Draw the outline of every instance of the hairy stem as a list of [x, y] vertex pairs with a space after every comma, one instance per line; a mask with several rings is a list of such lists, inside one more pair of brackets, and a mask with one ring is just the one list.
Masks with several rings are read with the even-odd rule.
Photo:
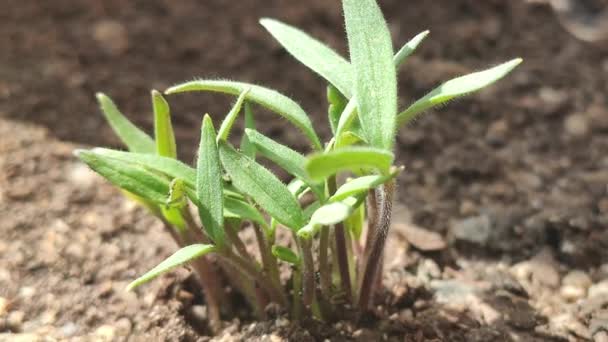
[[292, 302], [292, 314], [295, 321], [300, 321], [302, 316], [302, 272], [300, 267], [296, 267], [293, 269], [292, 284], [292, 289], [293, 293]]
[[281, 287], [280, 279], [279, 277], [278, 266], [276, 258], [272, 254], [270, 244], [265, 234], [260, 226], [254, 223], [253, 227], [256, 237], [258, 244], [260, 254], [262, 261], [263, 267], [265, 271], [271, 279], [275, 287]]
[[[209, 309], [209, 315], [210, 327], [214, 332], [218, 332], [221, 328], [220, 301], [223, 301], [224, 297], [220, 280], [217, 276], [217, 273], [213, 271], [212, 266], [207, 258], [203, 256], [192, 261], [191, 265], [197, 276]], [[192, 235], [192, 227], [188, 226], [188, 229], [177, 237], [176, 241], [179, 247], [183, 247], [201, 242]], [[175, 230], [168, 222], [163, 219], [163, 222], [167, 230]]]
[[314, 298], [315, 287], [314, 270], [314, 264], [312, 252], [312, 243], [310, 240], [299, 238], [298, 241], [300, 248], [302, 259], [302, 263], [303, 271], [302, 298], [304, 306], [306, 311], [309, 311]]
[[321, 229], [320, 235], [319, 252], [319, 267], [320, 279], [321, 291], [323, 300], [328, 300], [331, 296], [331, 264], [329, 258], [329, 227], [325, 226]]
[[375, 291], [376, 277], [383, 253], [384, 247], [390, 226], [391, 219], [392, 205], [395, 189], [395, 183], [392, 179], [381, 187], [381, 196], [379, 216], [375, 231], [372, 238], [369, 250], [369, 255], [366, 261], [361, 286], [359, 293], [359, 306], [362, 311], [368, 310]]
[[267, 277], [263, 273], [258, 265], [233, 253], [230, 251], [225, 251], [221, 253], [226, 259], [228, 261], [232, 263], [245, 274], [254, 280], [258, 282], [260, 286], [264, 288], [271, 300], [283, 306], [288, 306], [288, 303], [282, 288], [277, 286]]
[[245, 245], [239, 236], [235, 224], [232, 222], [226, 222], [224, 230], [228, 239], [236, 249], [241, 256], [245, 258], [251, 258], [251, 256], [248, 252]]
[[[335, 227], [334, 231], [338, 266], [341, 282], [341, 288], [344, 293], [347, 300], [352, 303], [352, 294], [350, 274], [348, 262], [348, 251], [346, 245], [345, 231], [343, 223], [339, 223], [334, 226]], [[335, 175], [328, 179], [328, 190], [330, 195], [335, 193], [337, 187]]]

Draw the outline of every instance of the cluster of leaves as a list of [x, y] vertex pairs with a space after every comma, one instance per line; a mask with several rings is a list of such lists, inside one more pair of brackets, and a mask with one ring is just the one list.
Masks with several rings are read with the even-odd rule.
[[[395, 55], [388, 27], [375, 0], [342, 0], [350, 55], [350, 62], [319, 41], [293, 27], [272, 19], [262, 19], [261, 23], [280, 44], [298, 60], [327, 81], [328, 119], [333, 135], [329, 142], [322, 144], [306, 113], [296, 102], [274, 90], [251, 84], [220, 80], [198, 80], [184, 83], [167, 89], [165, 95], [196, 91], [219, 92], [239, 97], [216, 131], [212, 118], [206, 114], [203, 119], [196, 168], [177, 160], [176, 146], [168, 104], [159, 92], [152, 91], [155, 130], [153, 138], [129, 122], [106, 95], [97, 94], [106, 119], [128, 148], [128, 152], [99, 148], [77, 151], [78, 157], [96, 171], [162, 220], [181, 249], [128, 286], [132, 289], [182, 264], [190, 263], [198, 274], [209, 305], [212, 321], [219, 322], [219, 303], [223, 301], [221, 279], [229, 279], [234, 287], [243, 293], [257, 313], [263, 317], [265, 305], [272, 301], [290, 309], [295, 319], [308, 315], [330, 320], [337, 312], [336, 305], [349, 305], [365, 311], [369, 306], [380, 274], [384, 244], [391, 219], [390, 212], [396, 177], [403, 169], [395, 166], [393, 150], [397, 130], [428, 109], [480, 89], [503, 77], [520, 63], [518, 59], [446, 82], [402, 111], [397, 110], [397, 69], [426, 37], [428, 30], [408, 41]], [[285, 118], [299, 129], [310, 143], [312, 152], [306, 156], [256, 131], [253, 106], [261, 106]], [[260, 259], [251, 256], [238, 234], [244, 226], [256, 231]], [[287, 185], [259, 163], [258, 158], [268, 159], [294, 177]], [[227, 139], [242, 112], [246, 126], [238, 150]], [[278, 269], [279, 261], [292, 265], [291, 281], [281, 282]], [[280, 245], [276, 238], [277, 229], [286, 229], [292, 232], [291, 243]], [[211, 254], [226, 276], [220, 278], [209, 262]], [[193, 207], [199, 215], [192, 215]]]

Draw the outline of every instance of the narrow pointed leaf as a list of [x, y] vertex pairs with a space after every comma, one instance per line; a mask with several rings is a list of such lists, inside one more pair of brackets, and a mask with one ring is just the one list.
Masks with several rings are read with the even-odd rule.
[[175, 137], [171, 121], [169, 105], [159, 92], [154, 89], [151, 94], [152, 98], [154, 117], [155, 136], [156, 146], [156, 153], [161, 156], [172, 158], [177, 158], [177, 151]]
[[358, 170], [362, 168], [366, 168], [377, 169], [384, 174], [388, 173], [389, 168], [393, 161], [394, 157], [392, 153], [386, 150], [368, 147], [351, 147], [331, 151], [324, 154], [318, 154], [310, 156], [306, 165], [306, 169], [310, 177], [315, 180], [320, 180], [344, 170]]
[[251, 101], [256, 103], [284, 117], [301, 130], [309, 139], [315, 149], [321, 150], [322, 146], [309, 118], [302, 108], [296, 102], [274, 90], [251, 84], [239, 82], [220, 80], [200, 80], [183, 83], [170, 88], [166, 90], [166, 94], [172, 94], [193, 91], [210, 91], [231, 94], [236, 96], [240, 94], [249, 87], [251, 90], [247, 97]]
[[419, 45], [428, 35], [430, 31], [426, 30], [426, 31], [420, 33], [413, 38], [404, 45], [395, 55], [393, 60], [396, 67], [397, 68], [402, 65], [411, 54], [416, 50]]
[[343, 5], [351, 61], [355, 76], [354, 86], [359, 118], [367, 140], [371, 146], [391, 150], [394, 143], [396, 127], [397, 101], [397, 81], [394, 60], [392, 42], [389, 30], [379, 7], [375, 0], [344, 0]]
[[155, 143], [152, 138], [129, 121], [118, 109], [114, 103], [109, 97], [102, 93], [97, 93], [96, 96], [102, 111], [106, 119], [112, 128], [113, 130], [130, 151], [141, 153], [155, 153], [156, 149]]
[[349, 98], [352, 96], [352, 78], [351, 80], [352, 68], [348, 61], [331, 49], [306, 33], [296, 28], [276, 20], [264, 18], [259, 21], [269, 32], [292, 56], [333, 85]]
[[341, 115], [346, 107], [348, 101], [346, 97], [337, 89], [334, 86], [330, 85], [327, 88], [327, 99], [329, 104], [328, 111], [328, 120], [330, 124], [332, 131], [335, 135]]
[[[244, 134], [241, 139], [240, 148], [241, 153], [242, 153], [248, 157], [255, 160], [256, 152], [255, 146], [250, 142], [246, 134]], [[244, 116], [245, 128], [255, 130], [255, 123], [251, 106], [247, 101], [244, 106], [245, 108], [244, 112]]]
[[157, 205], [164, 205], [169, 191], [169, 181], [162, 177], [134, 164], [104, 156], [91, 151], [79, 150], [75, 154], [92, 169], [116, 186], [143, 198]]
[[261, 213], [257, 209], [245, 202], [234, 198], [228, 197], [224, 197], [224, 216], [227, 218], [237, 218], [254, 222], [268, 228], [268, 224]]
[[236, 102], [222, 123], [218, 131], [217, 137], [218, 141], [222, 140], [226, 141], [228, 138], [231, 131], [233, 125], [240, 112], [247, 95], [249, 88], [247, 88], [240, 94]]
[[289, 248], [277, 245], [273, 245], [272, 248], [272, 254], [278, 259], [291, 264], [295, 265], [299, 265], [300, 263], [300, 259], [296, 253], [292, 250]]
[[178, 267], [195, 259], [216, 251], [216, 247], [211, 245], [201, 244], [194, 244], [182, 248], [155, 267], [154, 268], [132, 282], [127, 287], [127, 291], [129, 291], [148, 282], [153, 279]]
[[313, 237], [318, 232], [322, 226], [329, 226], [343, 221], [350, 217], [354, 210], [362, 204], [364, 200], [365, 196], [361, 196], [357, 197], [350, 197], [346, 198], [341, 201], [326, 204], [316, 209], [312, 215], [308, 224], [298, 231], [298, 236], [302, 238], [309, 239]]
[[333, 202], [340, 201], [351, 196], [356, 196], [365, 193], [369, 190], [375, 188], [380, 185], [397, 176], [404, 168], [395, 168], [387, 175], [372, 175], [359, 177], [346, 182], [336, 192], [328, 201]]
[[201, 221], [206, 232], [217, 245], [222, 246], [224, 243], [223, 218], [223, 192], [222, 175], [218, 151], [216, 141], [216, 134], [210, 117], [205, 115], [203, 122], [197, 163], [196, 194], [200, 204], [198, 208]]
[[294, 150], [273, 140], [254, 130], [246, 129], [245, 132], [251, 142], [255, 145], [256, 149], [259, 153], [272, 161], [295, 177], [301, 179], [314, 190], [318, 196], [324, 196], [323, 187], [309, 178], [305, 170], [306, 158], [302, 155]]
[[428, 94], [414, 103], [407, 109], [398, 115], [398, 119], [399, 125], [405, 124], [410, 121], [417, 115], [433, 107], [447, 102], [453, 99], [470, 94], [490, 85], [505, 76], [521, 63], [522, 59], [518, 58], [510, 61], [484, 71], [474, 73], [459, 77], [446, 82], [432, 91]]
[[182, 179], [185, 183], [191, 187], [195, 187], [196, 179], [196, 171], [191, 167], [175, 159], [155, 155], [118, 151], [110, 149], [100, 148], [95, 148], [91, 151], [99, 155], [108, 157], [131, 163], [139, 164], [156, 171], [161, 172], [173, 178], [177, 178]]
[[181, 212], [188, 204], [186, 193], [185, 194], [186, 186], [182, 179], [173, 179], [170, 184], [169, 194], [165, 204], [166, 205], [160, 206], [162, 213], [166, 220], [180, 232], [184, 232], [186, 228], [186, 223]]
[[225, 169], [232, 181], [235, 187], [244, 194], [250, 197], [270, 215], [282, 224], [296, 230], [304, 224], [303, 220], [302, 211], [297, 201], [287, 188], [275, 175], [253, 160], [234, 150], [231, 146], [224, 142], [220, 142], [220, 158]]

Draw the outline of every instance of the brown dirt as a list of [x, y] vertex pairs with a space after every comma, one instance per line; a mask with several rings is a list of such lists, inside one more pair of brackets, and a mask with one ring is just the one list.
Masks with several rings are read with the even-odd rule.
[[[404, 105], [447, 78], [517, 56], [525, 57], [525, 64], [510, 78], [476, 96], [427, 115], [399, 133], [400, 162], [408, 167], [400, 179], [400, 210], [387, 253], [391, 256], [384, 279], [387, 290], [378, 300], [377, 312], [356, 326], [349, 322], [295, 327], [282, 317], [266, 322], [253, 322], [245, 315], [226, 322], [226, 328], [217, 340], [291, 340], [522, 341], [601, 340], [608, 330], [608, 97], [608, 61], [606, 45], [581, 43], [562, 29], [548, 7], [515, 0], [407, 2], [381, 1], [398, 45], [423, 29], [430, 28], [433, 34], [402, 71], [400, 86]], [[148, 88], [160, 88], [197, 76], [234, 78], [268, 85], [296, 98], [310, 112], [316, 127], [325, 125], [323, 83], [279, 48], [256, 23], [258, 16], [277, 17], [303, 28], [345, 52], [338, 2], [318, 0], [296, 3], [244, 0], [229, 4], [223, 1], [114, 1], [96, 2], [63, 0], [50, 2], [16, 2], [0, 12], [0, 209], [0, 340], [48, 338], [79, 340], [207, 340], [204, 306], [184, 269], [131, 294], [123, 291], [126, 283], [170, 253], [174, 247], [160, 225], [75, 161], [70, 151], [78, 145], [118, 145], [97, 110], [92, 93], [105, 90], [138, 124], [151, 128]], [[197, 94], [171, 98], [183, 159], [191, 161], [202, 113], [223, 114], [231, 100], [221, 96]], [[261, 113], [262, 131], [298, 148], [306, 148], [299, 134], [268, 113]], [[428, 230], [439, 234], [429, 241]]]

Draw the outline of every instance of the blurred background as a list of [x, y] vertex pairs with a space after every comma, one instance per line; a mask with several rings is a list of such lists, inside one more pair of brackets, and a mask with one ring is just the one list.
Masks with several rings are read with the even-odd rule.
[[[554, 260], [572, 269], [599, 270], [594, 279], [608, 278], [608, 49], [606, 0], [567, 1], [547, 0], [380, 0], [397, 48], [424, 29], [432, 33], [400, 71], [400, 107], [404, 107], [445, 80], [522, 56], [524, 63], [510, 76], [480, 93], [428, 113], [400, 131], [397, 143], [399, 162], [407, 167], [401, 176], [398, 217], [444, 236], [457, 248], [433, 257], [441, 266], [454, 264], [454, 253], [482, 255], [513, 264], [548, 251]], [[205, 1], [134, 0], [79, 1], [75, 0], [33, 1], [4, 1], [0, 15], [0, 118], [3, 146], [20, 139], [22, 125], [46, 128], [45, 139], [56, 139], [82, 146], [120, 146], [99, 111], [93, 95], [100, 90], [111, 96], [127, 116], [150, 132], [152, 120], [149, 92], [197, 77], [234, 79], [268, 86], [294, 98], [308, 112], [321, 136], [328, 138], [324, 82], [293, 59], [257, 24], [260, 17], [274, 17], [303, 29], [347, 56], [339, 1], [317, 0], [298, 1], [276, 0]], [[235, 99], [218, 94], [193, 93], [169, 97], [182, 160], [192, 162], [203, 113], [210, 113], [217, 123]], [[306, 153], [305, 139], [283, 120], [257, 108], [258, 130]], [[11, 151], [3, 181], [21, 179], [20, 166], [30, 155]], [[16, 188], [7, 192], [4, 215], [12, 215], [19, 199], [11, 194]], [[21, 222], [4, 221], [8, 236], [17, 237]], [[31, 175], [53, 170], [31, 167]], [[16, 149], [29, 150], [29, 143], [18, 143]], [[122, 274], [122, 280], [133, 274]]]

